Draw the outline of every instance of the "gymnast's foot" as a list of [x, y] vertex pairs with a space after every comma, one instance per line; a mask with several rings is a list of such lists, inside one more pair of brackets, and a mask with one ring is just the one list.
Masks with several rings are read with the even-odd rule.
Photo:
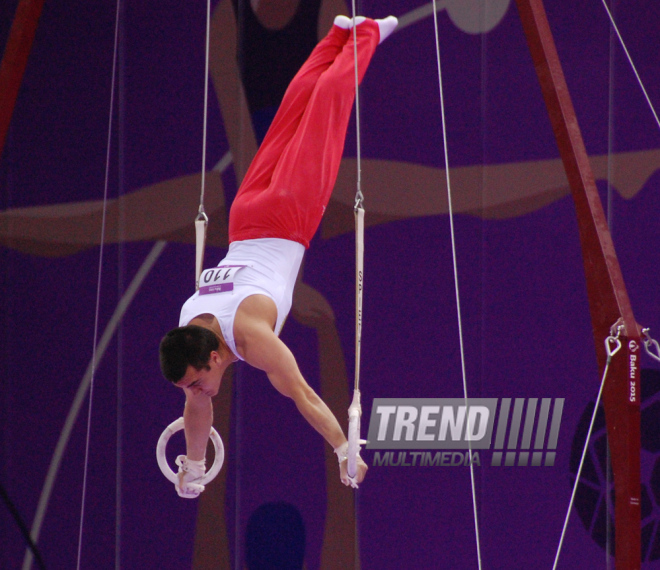
[[375, 20], [379, 27], [380, 37], [379, 43], [381, 43], [394, 31], [398, 24], [398, 19], [393, 16], [388, 16], [387, 18]]
[[348, 16], [340, 15], [336, 16], [336, 17], [334, 21], [334, 25], [340, 28], [345, 29], [350, 29], [352, 26], [352, 19], [347, 17]]
[[[338, 15], [334, 21], [334, 25], [344, 29], [353, 29], [353, 19], [343, 15]], [[358, 25], [365, 21], [367, 17], [361, 16], [357, 16], [355, 19], [355, 25]]]
[[[378, 25], [380, 38], [378, 43], [381, 43], [394, 31], [398, 24], [398, 19], [393, 16], [386, 17], [388, 18], [374, 20]], [[335, 19], [333, 24], [343, 29], [351, 29], [353, 26], [353, 19], [339, 14]], [[367, 19], [363, 16], [357, 16], [355, 19], [355, 25], [359, 25]]]

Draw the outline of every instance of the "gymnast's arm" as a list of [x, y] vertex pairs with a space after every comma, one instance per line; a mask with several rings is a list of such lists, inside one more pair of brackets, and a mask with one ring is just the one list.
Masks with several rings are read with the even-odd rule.
[[236, 314], [234, 325], [234, 334], [238, 349], [249, 364], [265, 372], [273, 385], [280, 393], [292, 399], [303, 416], [324, 438], [334, 448], [341, 446], [346, 440], [339, 423], [328, 407], [308, 384], [303, 377], [292, 353], [273, 331], [277, 314], [274, 302], [266, 296], [254, 295], [242, 302]]
[[187, 458], [191, 460], [197, 461], [205, 459], [205, 455], [213, 421], [213, 407], [211, 397], [202, 393], [194, 393], [191, 389], [184, 388], [186, 399], [184, 410], [184, 418]]

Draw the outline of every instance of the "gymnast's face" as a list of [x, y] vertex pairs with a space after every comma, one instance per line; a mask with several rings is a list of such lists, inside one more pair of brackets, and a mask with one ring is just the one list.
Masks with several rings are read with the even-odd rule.
[[217, 395], [221, 384], [222, 377], [226, 369], [231, 362], [226, 359], [222, 359], [218, 352], [212, 351], [207, 367], [198, 370], [189, 365], [184, 376], [176, 385], [181, 388], [189, 391], [196, 395], [204, 395], [210, 397]]

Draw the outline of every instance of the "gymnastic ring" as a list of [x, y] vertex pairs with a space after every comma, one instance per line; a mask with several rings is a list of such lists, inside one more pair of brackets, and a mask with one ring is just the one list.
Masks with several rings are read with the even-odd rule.
[[[173, 472], [168, 463], [166, 457], [166, 450], [167, 444], [171, 436], [184, 428], [184, 418], [180, 417], [165, 428], [159, 439], [156, 451], [158, 464], [163, 474], [170, 481], [176, 485], [178, 482], [178, 478], [177, 474]], [[224, 446], [221, 438], [217, 431], [212, 427], [210, 434], [210, 438], [214, 446], [215, 452], [215, 457], [214, 462], [210, 470], [206, 472], [199, 482], [200, 484], [205, 485], [213, 480], [220, 471], [224, 462]]]

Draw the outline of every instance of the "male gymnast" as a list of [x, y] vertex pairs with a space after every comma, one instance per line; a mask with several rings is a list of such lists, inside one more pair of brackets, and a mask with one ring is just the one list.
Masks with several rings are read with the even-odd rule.
[[[178, 495], [187, 498], [197, 497], [204, 487], [198, 483], [205, 472], [205, 454], [213, 419], [212, 398], [218, 393], [223, 373], [232, 362], [242, 360], [266, 373], [273, 386], [282, 394], [292, 399], [303, 416], [333, 448], [338, 456], [341, 482], [357, 486], [364, 478], [368, 467], [358, 456], [358, 472], [353, 480], [347, 474], [347, 440], [337, 420], [327, 406], [304, 379], [291, 352], [278, 336], [291, 307], [293, 290], [304, 253], [319, 225], [336, 181], [355, 92], [353, 19], [338, 16], [326, 37], [318, 44], [289, 85], [275, 118], [243, 181], [231, 208], [229, 220], [229, 251], [217, 267], [203, 272], [198, 290], [182, 307], [179, 325], [164, 337], [160, 345], [160, 363], [164, 376], [185, 392], [184, 417], [187, 455], [178, 457], [179, 473]], [[355, 19], [359, 80], [363, 77], [376, 47], [397, 27], [397, 18], [391, 17], [376, 21], [360, 17]]]

